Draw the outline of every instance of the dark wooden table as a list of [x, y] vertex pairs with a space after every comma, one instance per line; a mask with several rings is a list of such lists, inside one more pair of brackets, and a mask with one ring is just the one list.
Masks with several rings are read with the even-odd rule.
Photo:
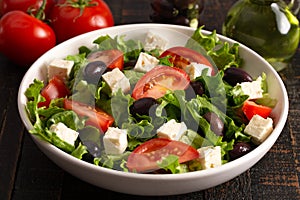
[[[143, 197], [122, 194], [96, 187], [80, 180], [64, 171], [47, 158], [36, 146], [20, 120], [17, 108], [17, 93], [19, 84], [26, 70], [18, 68], [2, 55], [0, 55], [0, 171], [0, 200], [12, 199], [19, 200], [86, 199], [90, 197], [101, 199], [105, 198], [110, 199], [151, 199], [155, 197]], [[300, 189], [299, 185], [300, 171], [300, 91], [300, 48], [292, 60], [291, 66], [280, 73], [288, 91], [290, 103], [289, 117], [280, 137], [272, 148], [256, 165], [239, 176], [221, 185], [205, 190], [183, 195], [163, 197], [156, 197], [158, 199], [263, 199], [285, 199], [289, 200], [300, 199]], [[116, 25], [123, 24], [150, 22], [149, 15], [150, 11], [149, 0], [107, 0], [108, 5], [110, 6], [115, 18]], [[221, 27], [228, 9], [236, 0], [207, 0], [201, 23], [205, 25], [205, 29], [210, 30], [216, 29], [221, 34]]]

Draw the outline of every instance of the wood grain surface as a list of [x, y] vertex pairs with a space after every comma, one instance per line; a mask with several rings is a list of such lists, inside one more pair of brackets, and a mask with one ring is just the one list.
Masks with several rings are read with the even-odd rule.
[[[18, 87], [26, 70], [18, 68], [2, 55], [0, 55], [0, 158], [0, 200], [43, 200], [76, 199], [110, 199], [189, 199], [199, 200], [206, 199], [228, 199], [247, 200], [266, 199], [270, 200], [277, 199], [295, 200], [300, 198], [300, 189], [299, 184], [300, 168], [299, 164], [300, 156], [300, 51], [299, 47], [297, 52], [292, 61], [291, 65], [280, 73], [288, 91], [290, 106], [288, 119], [282, 133], [275, 144], [270, 150], [256, 165], [239, 176], [221, 185], [205, 190], [182, 195], [159, 197], [144, 197], [118, 193], [93, 186], [74, 177], [57, 166], [42, 153], [36, 146], [22, 124], [17, 110], [17, 97]], [[116, 25], [125, 24], [150, 22], [149, 15], [151, 11], [149, 0], [106, 0], [114, 15]], [[205, 7], [201, 20], [201, 24], [205, 25], [205, 29], [210, 30], [216, 29], [221, 34], [221, 28], [227, 12], [235, 0], [206, 0]]]

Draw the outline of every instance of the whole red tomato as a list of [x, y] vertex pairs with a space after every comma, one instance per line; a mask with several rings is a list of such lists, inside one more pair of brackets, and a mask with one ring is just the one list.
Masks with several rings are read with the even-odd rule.
[[39, 57], [44, 53], [51, 48], [55, 46], [56, 42], [54, 31], [49, 26], [38, 19], [33, 17], [22, 11], [16, 11], [11, 11], [7, 13], [1, 18], [0, 23], [0, 52], [17, 64], [21, 66], [28, 67]]
[[[23, 11], [26, 12], [30, 9], [33, 12], [37, 11], [41, 6], [43, 2], [43, 0], [1, 0], [0, 3], [0, 16], [1, 16], [10, 11], [17, 10]], [[44, 11], [47, 17], [50, 12], [50, 11], [55, 4], [57, 0], [47, 0], [46, 3], [46, 7]]]
[[91, 31], [107, 27], [114, 26], [114, 21], [113, 16], [109, 7], [104, 1], [100, 0], [60, 0], [56, 6], [54, 6], [50, 15], [50, 19], [51, 25], [56, 35], [58, 43], [62, 42], [68, 39], [81, 34]]

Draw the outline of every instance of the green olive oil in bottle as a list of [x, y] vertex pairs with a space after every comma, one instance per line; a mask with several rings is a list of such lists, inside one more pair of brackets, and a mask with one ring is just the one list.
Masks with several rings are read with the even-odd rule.
[[[291, 6], [294, 2], [293, 0], [289, 6], [284, 2], [280, 0], [239, 0], [230, 9], [224, 22], [222, 31], [224, 35], [238, 41], [254, 50], [263, 57], [278, 71], [284, 69], [290, 62], [298, 47], [300, 34], [299, 27], [299, 21], [292, 11]], [[294, 11], [297, 12], [298, 8]]]

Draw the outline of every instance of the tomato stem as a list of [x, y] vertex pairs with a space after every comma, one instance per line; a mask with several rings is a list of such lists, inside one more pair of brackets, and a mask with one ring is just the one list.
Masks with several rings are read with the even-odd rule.
[[74, 17], [74, 21], [81, 16], [82, 16], [82, 15], [84, 11], [85, 7], [91, 7], [96, 6], [99, 4], [96, 2], [90, 2], [93, 0], [67, 0], [65, 3], [60, 5], [61, 6], [71, 6], [71, 7], [80, 9], [80, 14], [75, 19]]
[[43, 21], [45, 17], [45, 13], [44, 12], [46, 7], [47, 1], [48, 0], [43, 0], [42, 3], [42, 4], [38, 10], [35, 16], [35, 18], [36, 18]]
[[76, 8], [85, 9], [83, 8], [88, 7], [96, 6], [99, 4], [96, 2], [92, 2], [94, 3], [90, 2], [93, 0], [67, 0], [66, 3], [65, 3], [60, 6], [70, 6]]

